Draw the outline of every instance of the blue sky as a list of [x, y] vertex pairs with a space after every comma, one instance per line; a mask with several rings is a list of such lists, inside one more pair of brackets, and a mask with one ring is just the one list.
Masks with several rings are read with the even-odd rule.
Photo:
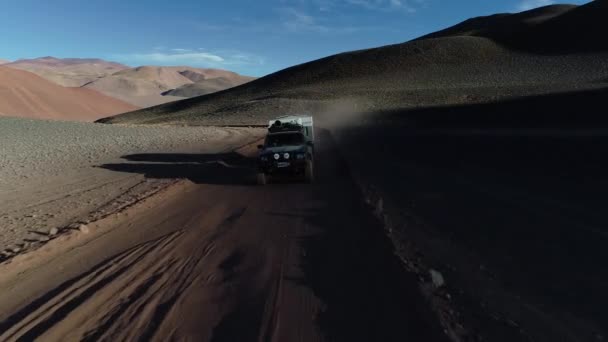
[[[502, 12], [513, 12], [554, 3], [550, 0], [283, 0], [176, 0], [172, 1], [162, 0], [20, 0], [16, 1], [4, 1], [0, 9], [0, 58], [13, 60], [51, 55], [57, 57], [96, 57], [120, 62], [130, 65], [187, 65], [229, 69], [244, 74], [260, 76], [300, 63], [341, 52], [402, 42], [457, 23], [471, 17]], [[589, 1], [570, 0], [569, 3], [581, 4]]]

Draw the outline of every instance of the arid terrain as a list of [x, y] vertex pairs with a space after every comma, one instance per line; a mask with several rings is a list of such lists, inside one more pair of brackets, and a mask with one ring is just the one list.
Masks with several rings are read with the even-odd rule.
[[[1, 63], [7, 67], [31, 72], [53, 83], [63, 87], [79, 87], [93, 90], [128, 103], [139, 108], [147, 107], [191, 97], [207, 94], [237, 86], [250, 81], [256, 78], [241, 75], [227, 70], [196, 68], [184, 66], [171, 67], [159, 66], [144, 66], [132, 68], [128, 66], [99, 59], [90, 59], [42, 57], [34, 59], [23, 59], [12, 62]], [[108, 116], [116, 113], [104, 113]], [[95, 103], [90, 105], [95, 108]]]
[[24, 59], [13, 62], [3, 61], [0, 70], [0, 115], [5, 116], [72, 121], [94, 121], [101, 118], [142, 108], [224, 90], [250, 81], [255, 78], [240, 75], [226, 70], [183, 67], [156, 67], [148, 66], [133, 68], [123, 65], [98, 59], [88, 59], [43, 57], [35, 59]]
[[[96, 90], [105, 94], [125, 101], [141, 107], [148, 107], [162, 103], [169, 102], [222, 90], [237, 86], [249, 81], [254, 78], [239, 75], [228, 71], [211, 69], [205, 69], [186, 67], [158, 67], [144, 66], [131, 69], [122, 70], [106, 77], [87, 83], [84, 87]], [[181, 89], [187, 86], [188, 92]]]
[[[608, 1], [598, 0], [582, 6], [556, 5], [521, 13], [477, 18], [405, 43], [339, 54], [286, 69], [230, 89], [101, 119], [96, 123], [61, 123], [0, 117], [0, 226], [4, 251], [0, 264], [0, 340], [36, 340], [361, 341], [603, 341], [608, 338], [606, 229], [605, 196], [608, 184], [604, 158], [608, 129], [604, 108], [608, 87], [608, 49], [602, 28], [608, 12]], [[294, 179], [278, 179], [266, 186], [255, 185], [256, 146], [263, 139], [266, 121], [279, 115], [309, 113], [315, 117], [315, 182], [309, 185]], [[199, 80], [192, 70], [143, 69], [134, 73], [159, 75], [175, 89], [166, 94], [190, 93]]]
[[[346, 177], [329, 135], [320, 132], [318, 161], [324, 160], [318, 171], [318, 184], [280, 184], [266, 188], [255, 187], [250, 168], [262, 129], [187, 128], [202, 141], [172, 150], [160, 144], [163, 153], [128, 151], [114, 147], [105, 162], [92, 169], [84, 163], [75, 171], [80, 177], [58, 175], [47, 179], [62, 184], [63, 193], [43, 185], [30, 192], [30, 198], [48, 189], [52, 194], [64, 193], [62, 199], [48, 199], [24, 212], [22, 203], [2, 219], [5, 223], [19, 221], [16, 230], [37, 224], [50, 226], [46, 212], [62, 213], [67, 204], [81, 210], [95, 208], [89, 220], [76, 221], [53, 232], [26, 230], [28, 253], [14, 252], [2, 266], [0, 300], [2, 307], [0, 330], [2, 340], [53, 340], [194, 339], [203, 341], [294, 340], [319, 341], [327, 338], [352, 341], [393, 340], [406, 336], [427, 341], [444, 340], [442, 330], [417, 290], [418, 280], [413, 274], [403, 274], [378, 223], [360, 200], [357, 187]], [[115, 131], [121, 135], [132, 129], [149, 137], [157, 128], [105, 127], [104, 134]], [[108, 207], [105, 198], [117, 193], [120, 207]], [[96, 179], [93, 188], [76, 184], [84, 177]], [[13, 199], [28, 203], [27, 192], [20, 191]], [[155, 196], [136, 197], [144, 189], [155, 191]], [[357, 323], [362, 328], [355, 333], [348, 327]], [[111, 159], [115, 152], [126, 153], [121, 159]], [[370, 249], [361, 251], [362, 241]], [[230, 142], [246, 143], [239, 148]], [[19, 120], [12, 125], [29, 125]], [[95, 202], [87, 208], [87, 199]]]
[[129, 69], [128, 66], [113, 62], [109, 62], [99, 59], [82, 59], [72, 58], [60, 59], [49, 56], [35, 59], [21, 59], [8, 64], [6, 66], [31, 72], [36, 74], [52, 82], [65, 87], [80, 87], [97, 79], [105, 77], [122, 70]]
[[32, 73], [3, 66], [0, 66], [0, 116], [14, 116], [31, 118], [82, 121], [92, 121], [106, 116], [130, 111], [139, 108], [132, 105], [89, 89], [63, 87], [50, 82]]

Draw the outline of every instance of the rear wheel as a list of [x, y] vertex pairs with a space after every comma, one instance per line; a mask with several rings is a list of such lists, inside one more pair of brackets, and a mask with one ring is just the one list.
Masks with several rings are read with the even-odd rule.
[[305, 170], [305, 179], [307, 183], [313, 183], [314, 179], [314, 175], [313, 162], [310, 160], [309, 159], [306, 163]]
[[264, 173], [258, 173], [257, 176], [257, 184], [260, 185], [266, 185], [268, 180], [267, 179], [267, 175]]

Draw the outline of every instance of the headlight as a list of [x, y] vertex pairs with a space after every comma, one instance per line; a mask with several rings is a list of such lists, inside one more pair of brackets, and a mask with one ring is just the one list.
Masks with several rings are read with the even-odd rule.
[[305, 159], [305, 154], [301, 153], [300, 153], [296, 155], [296, 158], [300, 160]]
[[289, 153], [286, 153], [283, 155], [284, 159], [289, 159], [290, 157]]
[[281, 156], [277, 153], [275, 153], [273, 157], [274, 157], [275, 160], [278, 160], [280, 157]]

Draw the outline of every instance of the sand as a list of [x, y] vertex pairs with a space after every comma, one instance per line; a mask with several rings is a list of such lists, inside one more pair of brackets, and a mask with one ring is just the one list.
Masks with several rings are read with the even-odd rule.
[[43, 58], [19, 60], [8, 64], [7, 66], [31, 72], [36, 74], [56, 84], [67, 87], [79, 87], [95, 80], [112, 74], [121, 70], [130, 68], [118, 63], [105, 61], [100, 59], [84, 59], [70, 58], [60, 59], [52, 57], [41, 57]]
[[[120, 161], [100, 165], [102, 169], [117, 175], [146, 176], [149, 180], [182, 177], [182, 181], [100, 219], [86, 223], [86, 228], [64, 230], [52, 236], [52, 240], [28, 253], [15, 256], [0, 265], [0, 339], [85, 340], [140, 340], [154, 341], [177, 340], [217, 341], [396, 341], [448, 341], [418, 289], [418, 276], [413, 273], [404, 273], [378, 223], [358, 196], [357, 189], [348, 177], [343, 177], [330, 136], [319, 131], [318, 170], [319, 184], [278, 184], [264, 188], [248, 183], [249, 159], [256, 154], [256, 138], [244, 135], [234, 141], [246, 144], [240, 148], [230, 147], [229, 140], [208, 141], [198, 153], [183, 151], [128, 154]], [[172, 128], [185, 132], [212, 128]], [[157, 128], [134, 128], [141, 132]], [[115, 129], [124, 130], [128, 128], [108, 127], [104, 131]]]
[[94, 91], [90, 89], [72, 88], [63, 87], [50, 82], [32, 73], [3, 66], [0, 69], [0, 115], [44, 119], [83, 121], [93, 121], [101, 117], [134, 110], [137, 107]]

